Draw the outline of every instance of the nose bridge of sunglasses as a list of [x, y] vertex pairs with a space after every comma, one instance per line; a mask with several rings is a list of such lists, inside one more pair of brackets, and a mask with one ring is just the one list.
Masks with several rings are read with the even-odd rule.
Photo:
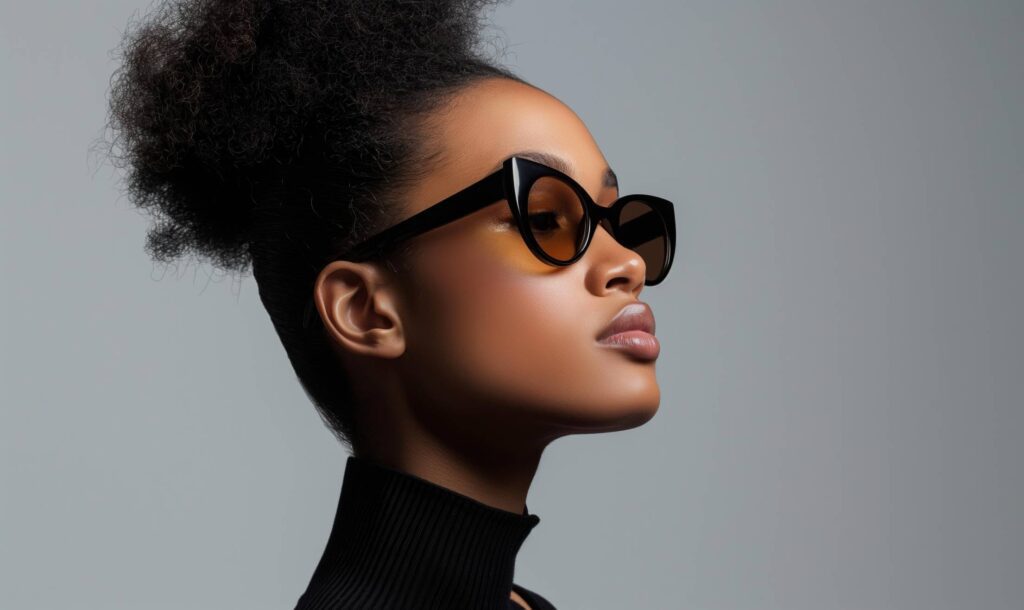
[[591, 199], [588, 202], [588, 210], [594, 222], [608, 227], [609, 232], [612, 232], [611, 226], [613, 226], [617, 211], [614, 202], [606, 206], [598, 203]]

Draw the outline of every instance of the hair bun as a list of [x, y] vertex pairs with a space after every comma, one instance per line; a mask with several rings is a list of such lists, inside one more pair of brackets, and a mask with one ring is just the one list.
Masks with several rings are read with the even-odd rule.
[[240, 269], [250, 264], [247, 245], [254, 203], [253, 181], [267, 174], [266, 162], [274, 152], [295, 143], [300, 119], [297, 107], [287, 103], [289, 79], [276, 79], [267, 57], [259, 56], [258, 41], [265, 36], [273, 3], [256, 0], [167, 2], [132, 32], [126, 33], [119, 50], [123, 62], [113, 80], [110, 103], [111, 122], [117, 137], [109, 145], [115, 165], [129, 169], [125, 187], [134, 203], [156, 218], [146, 240], [146, 250], [155, 260], [168, 261], [190, 252], [205, 256], [221, 268]]
[[116, 166], [129, 168], [125, 187], [135, 204], [157, 217], [147, 240], [147, 251], [158, 260], [168, 261], [190, 251], [205, 256], [223, 269], [247, 267], [255, 198], [266, 196], [262, 183], [280, 178], [303, 148], [315, 143], [319, 153], [342, 161], [348, 176], [339, 182], [352, 186], [355, 195], [382, 171], [393, 172], [388, 163], [400, 156], [394, 108], [413, 110], [417, 91], [442, 89], [491, 70], [475, 54], [481, 23], [480, 9], [494, 0], [169, 0], [125, 36], [119, 49], [123, 62], [113, 79], [110, 103], [111, 124], [116, 137], [109, 147]]

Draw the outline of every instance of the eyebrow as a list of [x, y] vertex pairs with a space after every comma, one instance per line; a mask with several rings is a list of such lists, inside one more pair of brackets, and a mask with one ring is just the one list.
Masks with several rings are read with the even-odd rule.
[[[572, 164], [561, 157], [553, 154], [541, 151], [519, 151], [510, 156], [517, 156], [549, 166], [571, 176], [575, 173]], [[616, 174], [610, 167], [606, 167], [602, 179], [602, 187], [611, 187], [618, 188], [618, 182]]]

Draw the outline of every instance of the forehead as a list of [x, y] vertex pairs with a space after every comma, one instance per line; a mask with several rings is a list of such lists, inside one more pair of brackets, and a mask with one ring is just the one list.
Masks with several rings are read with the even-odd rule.
[[560, 157], [568, 162], [570, 175], [596, 199], [607, 200], [615, 196], [615, 189], [605, 186], [605, 170], [608, 164], [585, 124], [568, 106], [549, 94], [530, 86], [506, 79], [487, 79], [464, 89], [425, 123], [433, 148], [439, 155], [431, 175], [433, 179], [424, 182], [413, 200], [423, 207], [448, 195], [495, 170], [505, 158], [521, 151], [537, 151]]

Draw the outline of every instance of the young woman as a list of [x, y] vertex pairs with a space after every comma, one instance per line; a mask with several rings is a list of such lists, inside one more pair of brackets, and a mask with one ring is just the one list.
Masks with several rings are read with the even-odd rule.
[[135, 202], [156, 215], [146, 248], [159, 261], [197, 253], [225, 270], [252, 270], [264, 305], [305, 391], [332, 431], [349, 450], [333, 531], [298, 608], [551, 609], [547, 599], [513, 582], [516, 554], [539, 519], [525, 504], [544, 447], [563, 435], [629, 429], [652, 419], [661, 400], [654, 368], [659, 349], [650, 308], [638, 298], [643, 288], [663, 281], [672, 263], [674, 235], [673, 205], [657, 196], [620, 194], [615, 174], [583, 122], [560, 100], [478, 55], [481, 1], [184, 0], [163, 5], [126, 37], [110, 100], [116, 159], [127, 169], [127, 189]]

